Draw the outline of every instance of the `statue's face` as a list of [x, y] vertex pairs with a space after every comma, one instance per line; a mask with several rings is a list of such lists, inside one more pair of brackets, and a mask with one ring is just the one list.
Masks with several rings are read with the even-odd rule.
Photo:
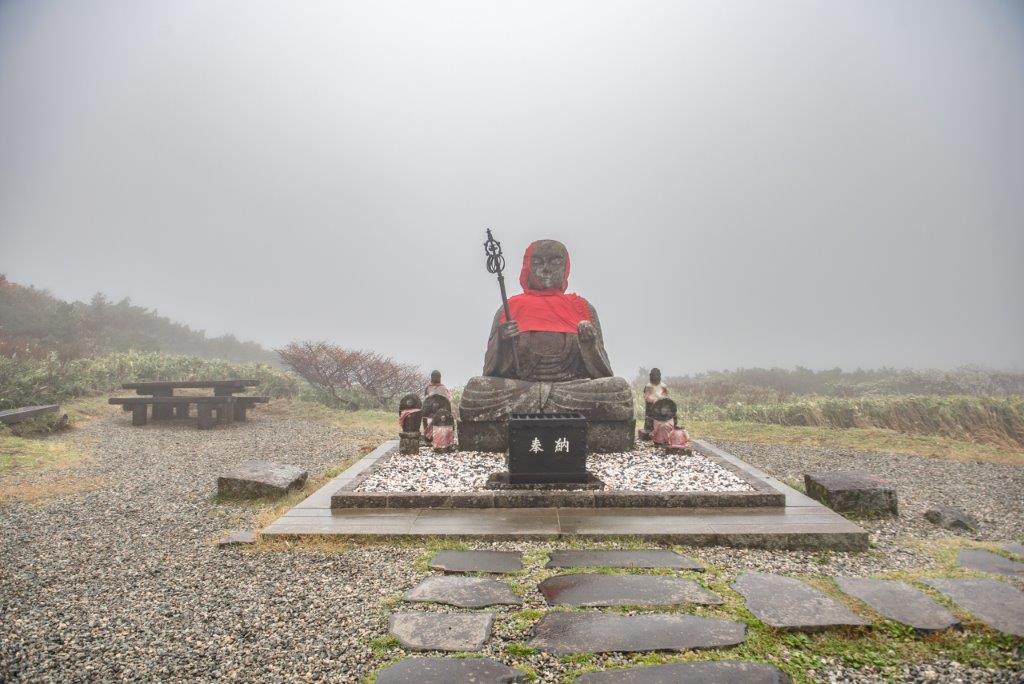
[[441, 375], [439, 371], [432, 371], [430, 378], [432, 384], [440, 384], [441, 380]]
[[567, 253], [566, 247], [562, 243], [552, 240], [541, 240], [536, 243], [530, 255], [530, 273], [528, 281], [530, 288], [539, 290], [554, 289], [561, 289], [564, 276]]
[[656, 368], [650, 371], [650, 382], [656, 385], [661, 383], [661, 371]]

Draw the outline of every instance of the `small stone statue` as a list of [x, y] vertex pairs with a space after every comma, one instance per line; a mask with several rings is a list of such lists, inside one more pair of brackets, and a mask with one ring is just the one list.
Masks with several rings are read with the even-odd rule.
[[667, 445], [669, 440], [669, 435], [676, 429], [677, 409], [675, 402], [666, 397], [657, 400], [651, 405], [650, 412], [653, 424], [651, 433], [652, 441], [656, 444]]
[[435, 370], [431, 372], [429, 385], [428, 383], [424, 388], [423, 393], [423, 398], [436, 394], [442, 394], [451, 402], [452, 396], [450, 391], [441, 381], [441, 374], [439, 370]]
[[692, 454], [692, 449], [689, 443], [689, 436], [687, 431], [680, 426], [678, 426], [669, 433], [666, 448], [666, 453], [677, 454]]
[[447, 410], [450, 414], [452, 409], [450, 400], [443, 394], [438, 393], [427, 396], [422, 403], [422, 428], [423, 438], [427, 444], [432, 443], [432, 427], [434, 418], [438, 411], [443, 410]]
[[418, 395], [411, 393], [403, 396], [400, 402], [399, 409], [400, 441], [400, 454], [417, 454], [419, 449], [420, 428], [422, 409], [422, 403]]
[[644, 427], [640, 432], [640, 439], [649, 441], [652, 437], [653, 427], [652, 407], [655, 402], [669, 396], [669, 388], [662, 382], [661, 371], [657, 368], [652, 368], [649, 374], [649, 383], [644, 387], [645, 416]]
[[450, 410], [445, 408], [441, 408], [433, 415], [432, 426], [432, 446], [435, 453], [443, 453], [450, 452], [455, 450], [455, 435], [454, 420]]

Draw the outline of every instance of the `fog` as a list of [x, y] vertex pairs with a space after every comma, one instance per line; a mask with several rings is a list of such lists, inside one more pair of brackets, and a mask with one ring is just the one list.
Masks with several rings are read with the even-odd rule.
[[0, 2], [0, 273], [68, 299], [87, 299], [96, 291], [132, 300], [213, 335], [229, 332], [271, 347], [307, 337], [381, 351], [460, 381], [480, 372], [489, 324], [501, 300], [483, 258], [484, 227], [490, 227], [506, 249], [510, 293], [516, 293], [522, 252], [533, 239], [554, 238], [567, 244], [574, 264], [569, 289], [588, 298], [599, 313], [615, 372], [631, 378], [639, 366], [658, 365], [670, 374], [743, 366], [1024, 366], [1024, 3], [972, 1], [750, 2], [209, 2], [51, 2]]

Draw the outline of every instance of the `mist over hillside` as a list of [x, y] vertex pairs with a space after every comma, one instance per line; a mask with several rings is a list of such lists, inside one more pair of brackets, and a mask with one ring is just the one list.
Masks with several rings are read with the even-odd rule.
[[70, 302], [55, 297], [46, 290], [14, 283], [0, 274], [0, 355], [27, 358], [42, 358], [54, 353], [64, 360], [127, 350], [156, 351], [241, 362], [278, 362], [277, 355], [255, 342], [239, 340], [230, 334], [210, 338], [201, 330], [195, 330], [185, 324], [175, 322], [153, 310], [134, 304], [128, 297], [114, 303], [101, 293], [96, 293], [88, 303], [78, 301]]

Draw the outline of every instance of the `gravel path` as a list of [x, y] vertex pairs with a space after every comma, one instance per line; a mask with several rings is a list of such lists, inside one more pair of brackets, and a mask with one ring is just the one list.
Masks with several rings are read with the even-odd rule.
[[[217, 549], [213, 543], [225, 530], [252, 528], [261, 509], [213, 501], [215, 475], [226, 466], [251, 457], [307, 466], [312, 478], [359, 453], [375, 436], [369, 432], [341, 431], [315, 423], [271, 416], [256, 410], [249, 422], [202, 432], [189, 425], [157, 424], [135, 429], [121, 413], [98, 419], [71, 433], [70, 439], [88, 449], [92, 460], [60, 472], [68, 478], [92, 478], [99, 488], [38, 503], [13, 503], [0, 510], [0, 681], [210, 680], [355, 682], [403, 652], [392, 646], [375, 652], [371, 642], [386, 635], [387, 618], [400, 594], [429, 574], [420, 562], [429, 554], [422, 545], [339, 544]], [[744, 569], [820, 575], [928, 568], [932, 558], [910, 544], [897, 544], [896, 537], [931, 538], [939, 534], [917, 518], [922, 505], [910, 488], [961, 503], [984, 520], [981, 538], [1021, 538], [1021, 469], [1006, 466], [959, 464], [920, 459], [723, 443], [724, 447], [779, 476], [792, 480], [806, 467], [875, 464], [897, 484], [906, 513], [893, 523], [868, 522], [880, 547], [864, 554], [678, 548], [712, 566], [705, 580], [725, 581]], [[525, 638], [530, 623], [511, 619], [520, 608], [503, 607], [485, 652], [503, 661], [532, 668], [541, 682], [558, 682], [575, 665], [541, 653], [510, 657], [504, 648]], [[1017, 682], [1024, 670], [994, 671], [940, 661], [904, 667], [897, 681]], [[543, 553], [557, 544], [495, 541], [473, 547], [525, 551], [529, 575], [510, 578], [529, 587], [543, 575]], [[814, 678], [821, 681], [875, 682], [884, 678], [872, 669], [829, 662]], [[597, 666], [628, 665], [632, 658], [613, 654], [592, 659]], [[544, 608], [539, 592], [526, 590], [524, 609]], [[53, 472], [19, 477], [27, 485], [53, 476]], [[687, 608], [687, 612], [713, 615], [716, 608]]]
[[[667, 454], [661, 449], [643, 443], [633, 452], [587, 455], [587, 468], [605, 483], [605, 490], [618, 490], [662, 492], [682, 491], [691, 492], [734, 492], [753, 491], [752, 487], [735, 474], [700, 454], [690, 456]], [[505, 469], [505, 457], [500, 454], [465, 451], [449, 453], [434, 453], [432, 449], [423, 447], [417, 455], [395, 455], [377, 466], [374, 472], [357, 487], [358, 492], [463, 492], [484, 490], [489, 475]]]

